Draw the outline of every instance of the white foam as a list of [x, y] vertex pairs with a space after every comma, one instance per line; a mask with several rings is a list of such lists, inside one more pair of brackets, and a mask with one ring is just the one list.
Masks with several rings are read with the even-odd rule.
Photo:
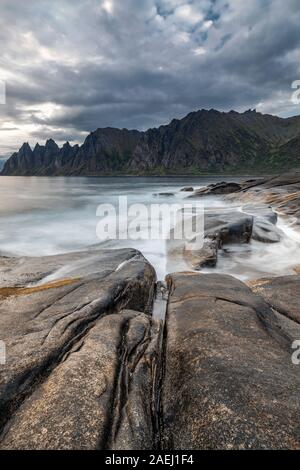
[[[117, 203], [119, 195], [127, 195], [130, 203], [172, 203], [181, 201], [190, 194], [178, 191], [185, 186], [201, 187], [208, 183], [210, 179], [192, 178], [12, 178], [0, 177], [0, 222], [0, 250], [2, 254], [36, 256], [56, 254], [84, 249], [92, 245], [99, 244], [96, 234], [97, 219], [96, 210], [99, 203]], [[292, 274], [294, 265], [300, 265], [300, 233], [293, 224], [293, 220], [279, 217], [277, 226], [286, 234], [279, 243], [267, 244], [253, 241], [248, 245], [233, 245], [225, 247], [226, 251], [220, 252], [218, 266], [212, 271], [226, 273], [245, 279], [271, 275]], [[115, 248], [131, 247], [140, 250], [156, 269], [158, 279], [163, 279], [168, 272], [189, 268], [181, 257], [167, 259], [167, 249], [165, 240], [115, 240], [108, 243], [104, 243], [102, 247]], [[219, 197], [209, 197], [201, 199], [207, 210], [242, 210], [238, 205], [233, 205]], [[68, 275], [77, 268], [72, 264], [50, 275], [44, 282], [54, 280]], [[155, 198], [153, 193], [174, 192], [176, 196]]]

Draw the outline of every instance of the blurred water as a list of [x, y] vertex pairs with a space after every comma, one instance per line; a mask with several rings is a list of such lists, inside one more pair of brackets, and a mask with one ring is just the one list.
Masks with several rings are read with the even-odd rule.
[[[129, 204], [142, 203], [148, 205], [152, 203], [170, 203], [181, 202], [190, 194], [178, 191], [185, 186], [201, 187], [211, 182], [233, 180], [229, 177], [193, 177], [160, 177], [152, 178], [132, 177], [80, 178], [14, 177], [0, 177], [0, 254], [10, 256], [17, 255], [40, 256], [80, 250], [99, 243], [95, 230], [100, 219], [95, 215], [98, 205], [104, 203], [118, 204], [118, 196], [127, 195]], [[245, 279], [271, 273], [291, 273], [293, 265], [300, 264], [300, 240], [296, 231], [285, 222], [280, 220], [281, 227], [287, 233], [284, 241], [275, 245], [268, 245], [253, 242], [249, 245], [227, 247], [226, 251], [221, 253], [216, 271], [229, 273]], [[182, 260], [167, 260], [166, 243], [161, 240], [114, 240], [100, 245], [108, 248], [131, 247], [139, 249], [154, 266], [159, 279], [163, 279], [167, 272], [188, 268]], [[207, 208], [228, 206], [218, 198], [209, 197], [203, 200]], [[175, 193], [172, 197], [162, 196], [156, 198], [153, 194], [162, 192]]]
[[284, 236], [279, 243], [262, 243], [253, 240], [248, 244], [244, 244], [226, 245], [219, 253], [217, 268], [202, 270], [207, 273], [216, 272], [232, 275], [242, 280], [255, 279], [271, 276], [275, 276], [296, 274], [293, 268], [300, 265], [300, 232], [294, 226], [292, 221], [286, 219], [279, 216], [277, 226], [284, 232]]

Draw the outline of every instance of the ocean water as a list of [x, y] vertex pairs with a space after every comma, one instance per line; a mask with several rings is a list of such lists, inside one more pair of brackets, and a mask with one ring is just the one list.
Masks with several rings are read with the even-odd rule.
[[[159, 279], [163, 279], [168, 272], [190, 269], [182, 259], [168, 256], [167, 243], [163, 240], [115, 240], [100, 242], [95, 230], [100, 219], [96, 216], [98, 204], [112, 204], [117, 207], [120, 196], [127, 196], [128, 204], [142, 203], [148, 206], [153, 203], [182, 203], [189, 194], [179, 190], [185, 186], [202, 187], [212, 182], [236, 180], [236, 177], [148, 177], [105, 177], [56, 178], [38, 177], [0, 177], [0, 255], [17, 256], [23, 255], [32, 256], [49, 255], [80, 250], [93, 246], [108, 248], [131, 247], [139, 249], [155, 268]], [[204, 270], [204, 272], [221, 272], [233, 275], [245, 280], [270, 275], [292, 274], [294, 265], [300, 264], [300, 237], [291, 220], [279, 218], [279, 225], [285, 235], [280, 243], [269, 245], [252, 241], [249, 245], [232, 245], [221, 251], [217, 268]], [[227, 210], [233, 206], [225, 202], [219, 196], [202, 199], [206, 211], [215, 208]], [[175, 195], [156, 196], [163, 192]]]

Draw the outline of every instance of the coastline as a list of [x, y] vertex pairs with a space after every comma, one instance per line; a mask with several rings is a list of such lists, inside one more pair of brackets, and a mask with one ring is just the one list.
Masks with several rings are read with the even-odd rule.
[[[300, 440], [299, 430], [300, 404], [298, 390], [300, 379], [297, 368], [291, 360], [291, 344], [300, 336], [300, 276], [296, 274], [258, 279], [246, 284], [229, 275], [188, 271], [169, 274], [164, 282], [157, 283], [154, 267], [135, 249], [95, 250], [42, 257], [2, 257], [0, 263], [0, 321], [2, 337], [7, 343], [9, 359], [0, 378], [0, 449], [108, 449], [112, 450], [197, 449], [298, 449]], [[233, 234], [237, 244], [247, 242], [254, 234], [256, 219], [270, 230], [276, 230], [275, 215], [267, 204], [270, 192], [275, 210], [285, 201], [285, 208], [294, 218], [291, 194], [298, 194], [300, 179], [283, 176], [275, 182], [268, 179], [247, 183], [239, 183], [240, 189], [232, 192], [233, 184], [216, 183], [201, 189], [196, 196], [200, 198], [222, 190], [224, 199], [252, 201], [253, 215], [242, 221], [243, 213], [227, 216], [205, 231], [210, 240], [226, 232], [225, 245]], [[212, 216], [213, 223], [221, 217], [218, 213]], [[160, 307], [160, 315], [156, 317], [157, 303]], [[245, 226], [250, 233], [245, 240]], [[266, 238], [263, 243], [275, 242]], [[262, 233], [256, 228], [256, 237]]]

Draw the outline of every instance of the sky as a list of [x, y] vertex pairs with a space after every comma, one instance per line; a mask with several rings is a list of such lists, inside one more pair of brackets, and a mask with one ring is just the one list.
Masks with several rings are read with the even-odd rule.
[[0, 0], [0, 104], [0, 157], [9, 156], [25, 141], [33, 145], [52, 137], [60, 144], [68, 140], [73, 143], [81, 143], [90, 131], [107, 126], [145, 129], [167, 123], [174, 118], [181, 118], [193, 110], [214, 108], [222, 111], [256, 109], [261, 112], [286, 116], [300, 114], [300, 105], [292, 99], [292, 83], [300, 78], [300, 0], [31, 0]]

